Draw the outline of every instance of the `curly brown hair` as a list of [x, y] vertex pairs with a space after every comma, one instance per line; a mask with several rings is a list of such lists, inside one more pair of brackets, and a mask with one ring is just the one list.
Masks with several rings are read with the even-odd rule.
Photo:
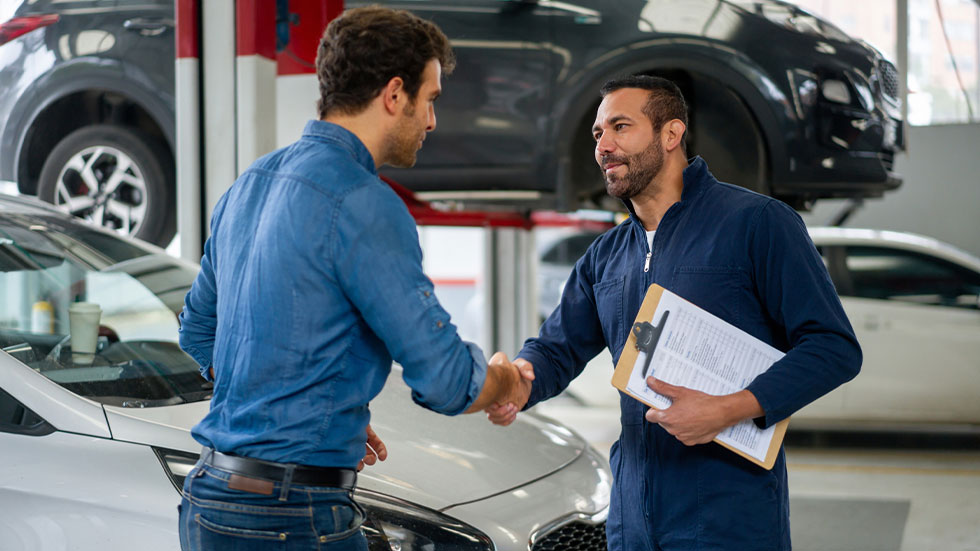
[[318, 49], [316, 64], [320, 93], [317, 105], [320, 119], [335, 113], [350, 115], [361, 113], [393, 77], [401, 77], [410, 100], [414, 100], [422, 83], [422, 76], [428, 62], [434, 58], [440, 63], [444, 74], [450, 74], [455, 66], [455, 58], [448, 39], [434, 23], [420, 18], [404, 10], [396, 10], [375, 6], [348, 10], [329, 24], [325, 30]]

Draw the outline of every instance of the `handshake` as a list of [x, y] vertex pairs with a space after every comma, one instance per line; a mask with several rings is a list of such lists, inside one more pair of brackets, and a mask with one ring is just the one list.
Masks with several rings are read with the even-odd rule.
[[511, 424], [516, 418], [517, 414], [525, 405], [529, 398], [534, 374], [532, 364], [523, 359], [519, 358], [511, 362], [503, 352], [497, 352], [490, 360], [488, 366], [486, 380], [480, 394], [471, 406], [466, 412], [486, 411], [488, 418], [492, 423], [505, 426]]

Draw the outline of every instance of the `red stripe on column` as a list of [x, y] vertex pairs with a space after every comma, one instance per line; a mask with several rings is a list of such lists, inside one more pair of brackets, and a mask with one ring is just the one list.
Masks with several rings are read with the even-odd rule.
[[275, 0], [237, 0], [236, 5], [237, 56], [259, 55], [271, 60], [276, 60], [276, 5]]
[[342, 13], [344, 8], [344, 0], [323, 0], [319, 1], [299, 0], [289, 0], [289, 11], [297, 16], [299, 24], [290, 26], [290, 41], [285, 50], [278, 53], [278, 75], [315, 74], [315, 61], [320, 39], [327, 24]]
[[176, 6], [176, 26], [177, 58], [199, 58], [199, 0], [178, 0]]

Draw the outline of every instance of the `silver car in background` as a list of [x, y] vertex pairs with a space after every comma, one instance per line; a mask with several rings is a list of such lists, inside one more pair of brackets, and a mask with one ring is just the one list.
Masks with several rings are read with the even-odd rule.
[[[934, 239], [910, 233], [835, 227], [813, 227], [808, 230], [828, 269], [864, 354], [861, 373], [854, 379], [794, 414], [790, 429], [855, 430], [918, 430], [940, 432], [980, 432], [980, 309], [980, 258]], [[610, 384], [613, 368], [608, 350], [604, 350], [558, 398], [534, 407], [539, 412], [563, 421], [596, 445], [612, 443], [619, 433], [619, 393]], [[552, 287], [538, 291], [542, 299], [550, 297], [552, 310], [560, 298], [560, 289], [575, 263], [596, 236], [594, 231], [568, 235], [548, 249], [570, 260], [563, 265], [542, 257], [541, 283]], [[550, 314], [547, 303], [539, 307]]]
[[[180, 486], [201, 450], [188, 431], [207, 411], [213, 385], [200, 377], [196, 363], [177, 347], [177, 314], [198, 267], [168, 256], [158, 248], [79, 222], [34, 200], [0, 197], [0, 547], [3, 551], [130, 550], [136, 541], [142, 550], [172, 550], [178, 548], [177, 513]], [[494, 427], [480, 415], [448, 418], [415, 406], [396, 366], [382, 394], [371, 403], [373, 426], [389, 447], [389, 460], [361, 472], [356, 497], [370, 513], [365, 528], [371, 550], [604, 550], [611, 479], [608, 463], [579, 436], [558, 423], [529, 414], [510, 427]], [[81, 365], [73, 359], [67, 307], [75, 301], [97, 302], [102, 310], [96, 355], [90, 364]]]

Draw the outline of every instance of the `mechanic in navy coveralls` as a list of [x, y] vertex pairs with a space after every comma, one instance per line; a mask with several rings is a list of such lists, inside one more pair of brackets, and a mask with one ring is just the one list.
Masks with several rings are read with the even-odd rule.
[[787, 354], [741, 392], [718, 397], [648, 378], [651, 389], [672, 399], [672, 407], [658, 412], [621, 393], [621, 436], [609, 452], [614, 479], [607, 531], [609, 550], [712, 550], [787, 550], [791, 548], [785, 452], [782, 448], [770, 472], [710, 441], [726, 428], [748, 418], [761, 427], [770, 427], [853, 377], [860, 371], [861, 351], [828, 274], [799, 216], [783, 202], [714, 179], [703, 158], [686, 158], [687, 108], [678, 86], [667, 80], [649, 76], [631, 76], [605, 84], [593, 131], [596, 160], [604, 174], [608, 193], [624, 201], [631, 218], [599, 237], [576, 264], [566, 284], [560, 304], [542, 326], [539, 337], [527, 340], [515, 363], [533, 367], [536, 379], [524, 382], [527, 403], [508, 403], [489, 410], [489, 420], [502, 425], [512, 422], [518, 410], [559, 394], [605, 346], [617, 362], [648, 287], [655, 282]]

